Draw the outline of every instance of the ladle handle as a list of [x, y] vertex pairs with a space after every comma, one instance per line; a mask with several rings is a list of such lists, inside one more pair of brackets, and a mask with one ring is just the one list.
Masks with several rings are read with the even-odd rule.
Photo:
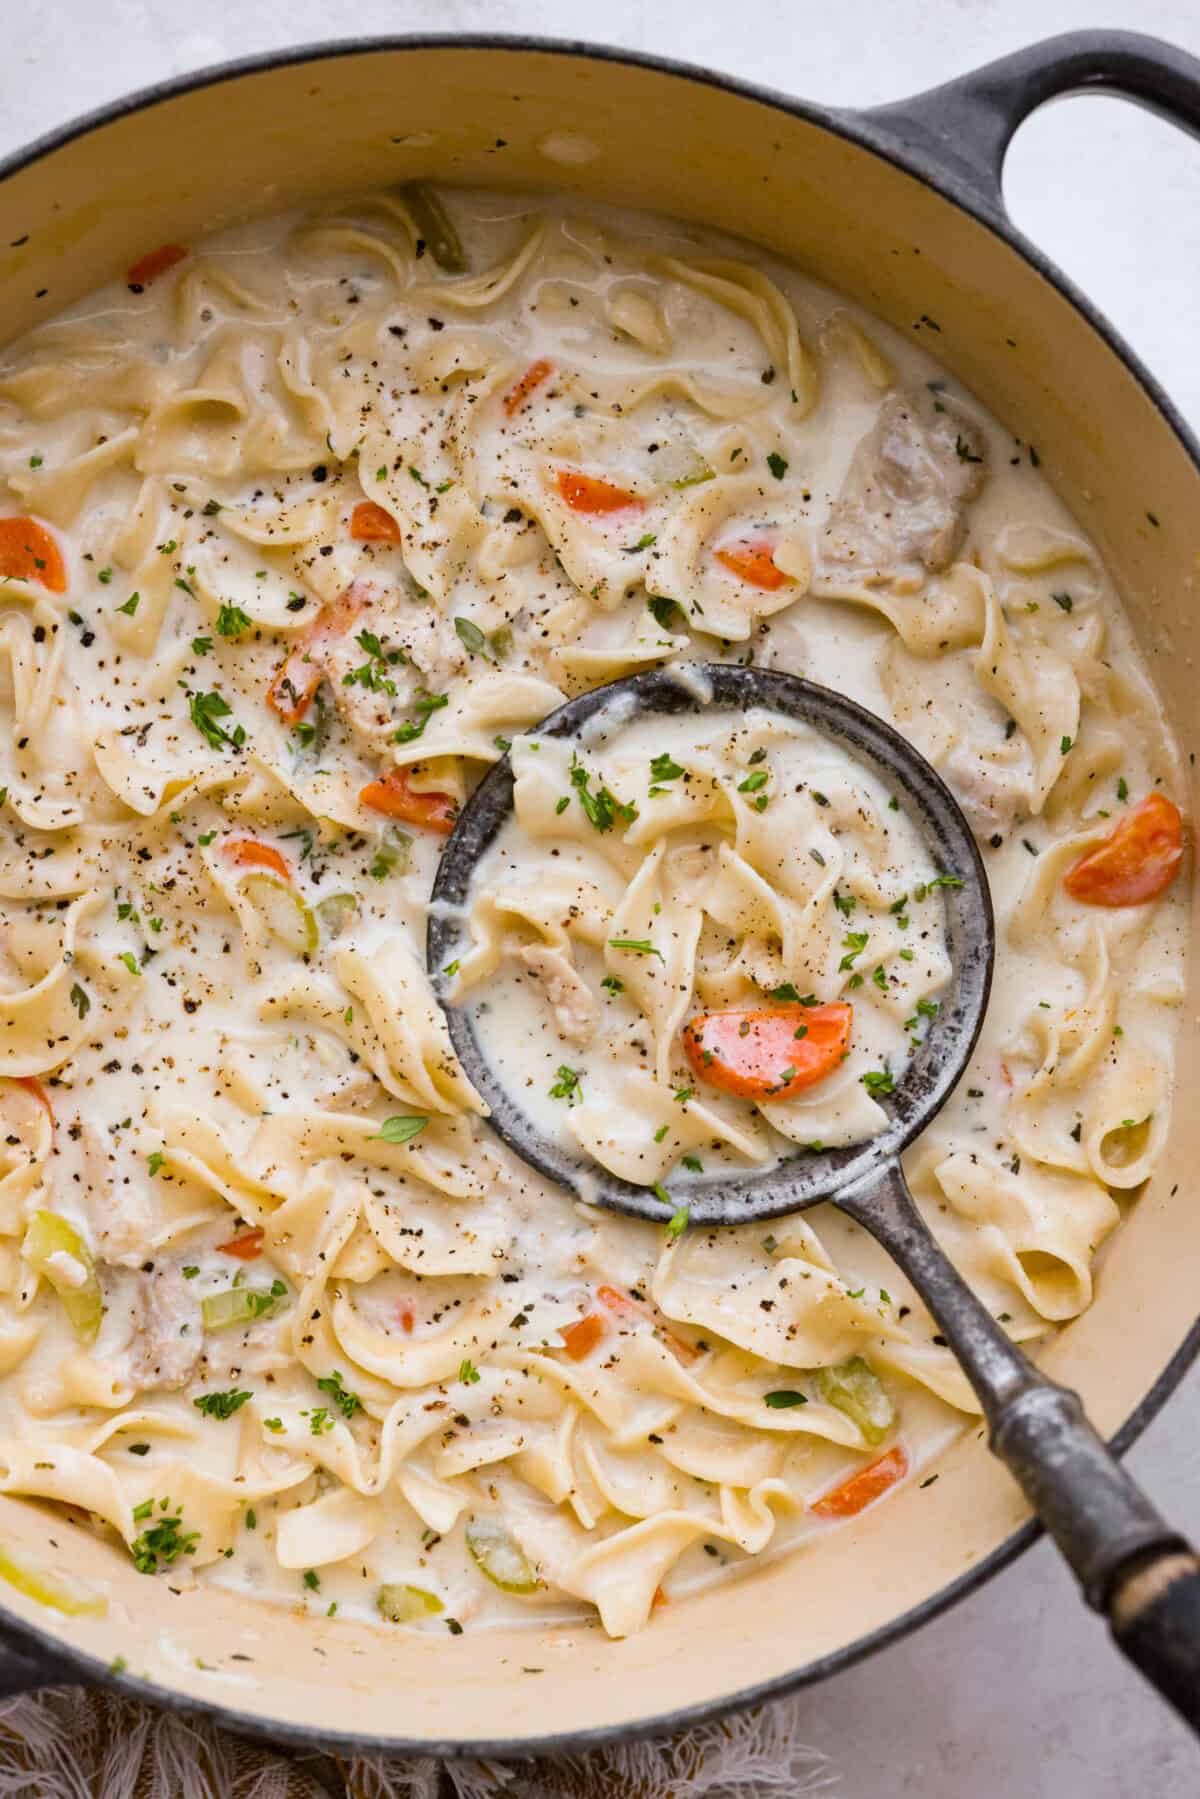
[[920, 1216], [898, 1163], [891, 1163], [872, 1183], [839, 1197], [837, 1203], [888, 1250], [925, 1302], [977, 1395], [988, 1426], [990, 1446], [1011, 1473], [1078, 1578], [1089, 1604], [1107, 1616], [1119, 1647], [1194, 1729], [1200, 1734], [1200, 1564], [1182, 1535], [1168, 1524], [1088, 1421], [1078, 1395], [1048, 1378], [1027, 1359], [955, 1269]]

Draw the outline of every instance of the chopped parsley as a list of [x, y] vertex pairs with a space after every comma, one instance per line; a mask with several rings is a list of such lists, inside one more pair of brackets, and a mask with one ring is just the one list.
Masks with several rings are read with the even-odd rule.
[[665, 962], [662, 952], [648, 939], [638, 940], [627, 938], [613, 938], [608, 940], [610, 947], [642, 955], [652, 955]]
[[136, 615], [140, 601], [140, 594], [134, 591], [125, 602], [116, 608], [117, 612], [133, 618]]
[[70, 989], [70, 999], [81, 1020], [85, 1018], [90, 1010], [91, 1001], [89, 996], [80, 983], [75, 982]]
[[567, 1100], [569, 1107], [582, 1102], [581, 1072], [566, 1065], [560, 1065], [557, 1070], [557, 1078], [549, 1090], [550, 1097]]
[[867, 945], [869, 935], [867, 931], [847, 933], [843, 940], [843, 947], [847, 952], [842, 958], [839, 964], [839, 972], [843, 972], [853, 969], [857, 957]]
[[872, 1095], [891, 1095], [894, 1091], [894, 1077], [888, 1069], [868, 1071], [861, 1076], [861, 1082]]
[[648, 598], [647, 607], [661, 628], [669, 631], [673, 629], [673, 615], [680, 610], [675, 600], [660, 595]]
[[[194, 1555], [201, 1534], [197, 1531], [181, 1532], [182, 1514], [161, 1517], [134, 1540], [130, 1548], [135, 1566], [140, 1573], [152, 1575], [175, 1563], [181, 1555]], [[133, 1518], [139, 1522], [152, 1516], [155, 1502], [148, 1500], [133, 1509]], [[171, 1500], [164, 1499], [159, 1502], [160, 1512], [170, 1513]]]
[[789, 466], [788, 461], [780, 454], [773, 452], [767, 456], [768, 468], [776, 480], [782, 480]]
[[468, 1358], [463, 1360], [460, 1365], [458, 1377], [462, 1384], [470, 1385], [478, 1383], [481, 1377], [478, 1370], [472, 1361]]
[[421, 689], [416, 698], [415, 705], [416, 716], [402, 725], [396, 733], [394, 741], [402, 744], [416, 740], [422, 736], [433, 713], [447, 706], [449, 701], [448, 694], [433, 694]]
[[[689, 1208], [685, 1205], [676, 1210], [666, 1225], [664, 1234], [669, 1242], [674, 1242], [681, 1236], [687, 1228], [689, 1220]], [[663, 1190], [656, 1188], [660, 1195]]]
[[787, 1409], [808, 1403], [806, 1396], [795, 1390], [787, 1389], [773, 1390], [764, 1395], [764, 1402], [770, 1409]]
[[469, 653], [494, 663], [498, 660], [495, 650], [481, 629], [469, 619], [459, 616], [454, 618], [454, 625], [457, 636]]
[[388, 669], [402, 659], [402, 651], [386, 651], [377, 634], [365, 629], [356, 634], [355, 641], [368, 658], [364, 663], [346, 673], [343, 678], [343, 685], [359, 685], [368, 691], [381, 692], [394, 696], [396, 692], [395, 684], [388, 675]]
[[231, 706], [218, 691], [206, 692], [193, 692], [189, 693], [189, 711], [192, 722], [212, 748], [222, 750], [227, 744], [237, 748], [245, 742], [245, 730], [239, 723], [230, 731], [219, 721], [231, 717]]
[[346, 1389], [340, 1371], [335, 1370], [330, 1376], [317, 1379], [316, 1384], [318, 1388], [329, 1396], [346, 1419], [352, 1418], [362, 1407], [362, 1402], [357, 1394]]
[[582, 807], [593, 828], [602, 833], [611, 829], [619, 816], [625, 824], [632, 824], [638, 815], [636, 806], [621, 803], [606, 786], [602, 786], [594, 794], [590, 789], [590, 774], [579, 762], [577, 757], [573, 757], [569, 777]]
[[164, 1153], [156, 1150], [150, 1153], [147, 1159], [148, 1174], [152, 1178], [156, 1177], [160, 1171], [164, 1161]]
[[650, 765], [651, 780], [653, 784], [650, 789], [652, 796], [661, 784], [678, 779], [685, 774], [683, 767], [673, 760], [669, 753], [662, 753], [653, 758]]
[[216, 625], [217, 633], [225, 638], [236, 638], [251, 627], [252, 621], [249, 615], [239, 606], [222, 602], [219, 609]]
[[396, 1115], [384, 1120], [377, 1135], [377, 1139], [393, 1145], [403, 1145], [419, 1134], [429, 1122], [427, 1116], [409, 1115]]
[[252, 1396], [248, 1390], [231, 1390], [224, 1392], [214, 1392], [196, 1397], [193, 1401], [194, 1407], [207, 1417], [219, 1420], [226, 1420], [233, 1416]]

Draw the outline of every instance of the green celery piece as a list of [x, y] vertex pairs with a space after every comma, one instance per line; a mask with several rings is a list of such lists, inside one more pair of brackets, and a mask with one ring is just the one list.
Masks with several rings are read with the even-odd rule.
[[840, 1363], [814, 1372], [811, 1383], [816, 1396], [845, 1415], [859, 1427], [866, 1442], [871, 1445], [879, 1444], [892, 1430], [895, 1420], [895, 1408], [885, 1388], [868, 1361], [862, 1356], [854, 1355]]

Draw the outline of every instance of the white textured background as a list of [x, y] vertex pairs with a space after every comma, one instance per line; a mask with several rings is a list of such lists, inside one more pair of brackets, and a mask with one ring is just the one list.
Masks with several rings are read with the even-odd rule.
[[[88, 108], [167, 75], [239, 55], [341, 35], [428, 30], [528, 31], [587, 38], [679, 56], [824, 102], [865, 105], [896, 98], [1040, 37], [1075, 27], [1118, 26], [1154, 33], [1200, 53], [1200, 0], [925, 0], [920, 7], [892, 0], [607, 0], [603, 8], [577, 0], [362, 0], [338, 10], [318, 0], [1, 0], [0, 155]], [[803, 1735], [831, 1755], [846, 1799], [1194, 1799], [1200, 1791], [1200, 1750], [1116, 1656], [1049, 1548], [1042, 1544], [973, 1598], [890, 1651], [811, 1691], [801, 1705]], [[1200, 279], [1200, 149], [1170, 127], [1120, 102], [1092, 98], [1048, 107], [1020, 130], [1007, 166], [1006, 191], [1013, 216], [1100, 302], [1200, 430], [1197, 284]], [[1193, 1373], [1131, 1455], [1131, 1466], [1178, 1523], [1200, 1539], [1200, 1374]]]

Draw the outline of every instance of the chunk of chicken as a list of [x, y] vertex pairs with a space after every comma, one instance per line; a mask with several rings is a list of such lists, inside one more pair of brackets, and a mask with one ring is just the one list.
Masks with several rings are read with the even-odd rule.
[[593, 1040], [598, 1022], [599, 1010], [595, 997], [563, 950], [543, 944], [524, 946], [516, 952], [516, 959], [543, 985], [559, 1031], [565, 1041], [575, 1047], [584, 1048]]
[[200, 1305], [178, 1267], [170, 1264], [158, 1264], [150, 1271], [139, 1272], [135, 1279], [132, 1335], [126, 1351], [127, 1380], [138, 1390], [183, 1388], [193, 1377], [203, 1350], [203, 1325]]
[[127, 1180], [122, 1184], [119, 1199], [113, 1181], [114, 1154], [97, 1127], [89, 1122], [82, 1122], [80, 1129], [84, 1194], [98, 1255], [108, 1264], [129, 1268], [139, 1267], [146, 1260], [146, 1248], [151, 1232], [151, 1203], [142, 1185]]
[[929, 572], [944, 569], [955, 556], [963, 537], [967, 505], [981, 492], [985, 470], [983, 437], [973, 422], [942, 399], [917, 401], [893, 392], [884, 399], [873, 427], [857, 444], [841, 491], [831, 507], [820, 546], [823, 562], [863, 574], [886, 574], [916, 565]]
[[[443, 692], [466, 671], [468, 658], [451, 625], [428, 606], [400, 600], [395, 606], [372, 614], [371, 627], [389, 653], [399, 651], [403, 659], [383, 666], [375, 665], [355, 632], [329, 646], [322, 656], [324, 671], [337, 708], [347, 725], [369, 749], [377, 750], [392, 740], [398, 719], [407, 716], [419, 692]], [[370, 671], [366, 680], [361, 677], [364, 668]]]

